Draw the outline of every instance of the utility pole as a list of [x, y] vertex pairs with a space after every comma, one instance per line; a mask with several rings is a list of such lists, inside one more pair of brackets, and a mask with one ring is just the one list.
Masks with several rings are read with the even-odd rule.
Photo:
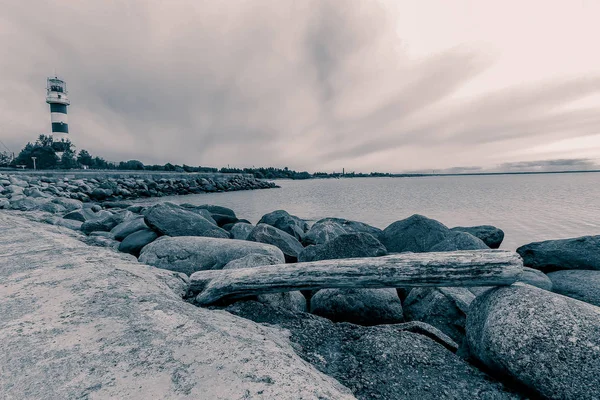
[[36, 161], [37, 157], [31, 157], [33, 161], [33, 165], [35, 171], [36, 169]]

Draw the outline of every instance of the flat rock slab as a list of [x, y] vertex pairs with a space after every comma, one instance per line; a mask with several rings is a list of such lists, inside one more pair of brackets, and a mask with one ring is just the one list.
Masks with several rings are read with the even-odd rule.
[[28, 399], [131, 398], [167, 399], [354, 399], [346, 387], [315, 369], [296, 355], [283, 333], [224, 312], [200, 309], [180, 299], [187, 285], [180, 274], [136, 263], [131, 256], [101, 248], [88, 246], [76, 239], [76, 232], [70, 236], [63, 234], [69, 230], [34, 222], [0, 211], [0, 381], [0, 399]]

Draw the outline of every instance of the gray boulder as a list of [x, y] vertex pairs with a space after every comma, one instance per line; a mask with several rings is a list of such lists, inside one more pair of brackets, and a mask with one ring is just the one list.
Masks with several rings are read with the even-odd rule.
[[[307, 307], [307, 301], [300, 291], [292, 291], [288, 292], [263, 294], [246, 298], [243, 300], [256, 300], [262, 303], [277, 307], [282, 307], [289, 310], [301, 312], [305, 312]], [[262, 254], [248, 254], [250, 255], [231, 261], [224, 266], [223, 269], [233, 269], [250, 268], [267, 265], [275, 265], [280, 263], [279, 259], [275, 257]]]
[[10, 206], [10, 202], [6, 199], [0, 199], [0, 209], [8, 209]]
[[204, 270], [221, 269], [229, 262], [247, 255], [256, 253], [274, 257], [281, 263], [285, 263], [284, 255], [277, 247], [267, 244], [246, 241], [205, 237], [192, 236], [188, 237], [162, 237], [143, 248], [139, 260], [144, 263], [161, 268], [184, 273], [190, 275], [194, 272]]
[[572, 400], [600, 398], [600, 308], [583, 302], [523, 284], [514, 285], [492, 289], [477, 297], [472, 303], [468, 313], [466, 329], [468, 345], [472, 355], [494, 372], [511, 377], [545, 398]]
[[287, 212], [283, 210], [277, 210], [270, 213], [266, 214], [259, 220], [258, 224], [265, 224], [270, 225], [287, 233], [293, 236], [298, 240], [301, 241], [305, 233], [308, 229], [308, 224], [303, 220], [296, 216], [291, 215]]
[[586, 270], [563, 270], [549, 273], [548, 276], [552, 283], [552, 291], [600, 307], [600, 271]]
[[185, 208], [185, 210], [193, 212], [203, 217], [207, 220], [217, 226], [217, 222], [213, 219], [212, 215], [207, 209], [203, 208], [201, 208], [187, 204], [182, 204], [181, 207]]
[[123, 222], [115, 226], [111, 231], [115, 240], [121, 241], [131, 234], [137, 231], [150, 228], [146, 224], [143, 217], [138, 217]]
[[315, 223], [306, 234], [303, 239], [303, 243], [306, 245], [316, 245], [325, 243], [335, 238], [340, 235], [348, 233], [338, 222], [327, 219], [328, 220], [321, 220]]
[[[333, 227], [334, 225], [343, 229], [344, 233], [367, 233], [372, 235], [379, 240], [383, 232], [382, 230], [362, 222], [349, 220], [341, 218], [333, 218], [325, 218], [318, 221], [311, 227], [311, 231], [314, 228], [318, 229], [311, 235], [306, 234], [309, 236], [304, 238], [307, 244], [319, 244], [319, 240], [322, 243], [335, 237], [335, 233], [339, 231]], [[321, 229], [320, 225], [324, 225], [324, 232], [318, 233]]]
[[365, 233], [354, 233], [350, 234], [343, 234], [321, 245], [312, 245], [303, 249], [299, 256], [299, 261], [314, 261], [332, 259], [367, 257], [376, 257], [383, 256], [387, 254], [386, 248], [372, 235]]
[[516, 250], [523, 259], [525, 266], [537, 269], [546, 272], [569, 269], [586, 270], [600, 270], [600, 235], [596, 236], [587, 236], [575, 238], [558, 240], [553, 240], [531, 243], [520, 247]]
[[34, 198], [25, 197], [17, 200], [11, 200], [10, 208], [14, 210], [27, 211], [31, 211], [38, 210], [43, 203]]
[[211, 205], [207, 204], [196, 206], [197, 205], [186, 204], [182, 204], [182, 207], [189, 207], [199, 209], [204, 209], [208, 211], [212, 214], [215, 214], [228, 215], [235, 218], [236, 216], [235, 212], [232, 210], [226, 207], [215, 205]]
[[298, 260], [298, 256], [303, 249], [303, 247], [297, 239], [291, 235], [281, 230], [269, 225], [260, 222], [248, 235], [247, 240], [250, 241], [264, 243], [273, 245], [279, 248], [284, 254], [286, 262], [295, 262]]
[[310, 303], [310, 311], [314, 314], [331, 320], [335, 322], [348, 322], [360, 325], [368, 325], [391, 324], [403, 322], [403, 316], [402, 305], [395, 289], [322, 289], [312, 296]]
[[68, 219], [84, 222], [91, 219], [97, 218], [98, 216], [93, 212], [89, 209], [79, 209], [70, 212], [64, 215], [63, 218]]
[[77, 231], [81, 230], [81, 227], [83, 223], [81, 221], [69, 220], [71, 219], [58, 218], [54, 223], [54, 225], [65, 227], [73, 230]]
[[146, 210], [144, 214], [146, 224], [160, 234], [170, 236], [199, 236], [221, 238], [229, 238], [228, 232], [216, 226], [201, 216], [193, 212], [187, 210], [172, 203], [162, 203], [153, 206]]
[[65, 212], [67, 210], [62, 205], [58, 204], [49, 201], [44, 203], [39, 206], [39, 210], [42, 211], [48, 212], [54, 214], [61, 214]]
[[546, 290], [551, 291], [553, 290], [553, 284], [551, 280], [547, 275], [542, 272], [538, 270], [527, 267], [524, 267], [521, 276], [518, 281]]
[[326, 319], [306, 313], [296, 313], [255, 302], [249, 301], [236, 303], [225, 309], [231, 313], [257, 322], [276, 326], [289, 332], [289, 339], [300, 356], [320, 371], [332, 377], [351, 390], [357, 399], [411, 399], [430, 400], [453, 399], [479, 399], [483, 400], [516, 399], [520, 397], [503, 390], [502, 386], [448, 350], [446, 346], [431, 338], [431, 333], [413, 332], [415, 324], [393, 324], [366, 327], [347, 323], [334, 323]]
[[475, 297], [475, 295], [465, 288], [432, 288], [425, 287], [421, 288], [413, 288], [403, 303], [404, 311], [404, 315], [407, 321], [419, 321], [427, 323], [437, 328], [457, 342], [461, 343], [465, 334], [465, 322], [469, 306]]
[[92, 219], [85, 222], [81, 225], [81, 229], [83, 233], [89, 234], [95, 231], [104, 231], [108, 232], [131, 216], [131, 214], [122, 213], [120, 214], [116, 214], [104, 215], [99, 218]]
[[75, 210], [77, 210], [83, 208], [83, 203], [80, 201], [75, 199], [71, 199], [60, 197], [56, 197], [51, 201], [62, 206], [69, 212]]
[[389, 252], [413, 252], [417, 253], [424, 252], [429, 252], [433, 246], [445, 240], [450, 234], [451, 230], [439, 222], [420, 215], [416, 214], [403, 220], [397, 221], [385, 228], [381, 237], [381, 241]]
[[130, 234], [122, 240], [121, 244], [119, 245], [118, 250], [122, 252], [131, 254], [138, 257], [141, 251], [144, 247], [152, 242], [157, 239], [158, 235], [151, 229], [146, 228], [141, 230], [136, 231]]
[[504, 232], [500, 229], [496, 227], [489, 225], [480, 225], [482, 226], [462, 227], [455, 227], [450, 230], [461, 232], [465, 232], [470, 234], [480, 239], [490, 248], [495, 249], [499, 248], [504, 238]]
[[247, 240], [248, 236], [253, 229], [254, 229], [254, 225], [243, 222], [238, 222], [231, 227], [230, 232], [232, 238], [234, 239], [243, 240]]
[[451, 231], [446, 237], [445, 239], [431, 247], [430, 252], [441, 252], [463, 250], [484, 250], [489, 248], [482, 240], [468, 233], [464, 232]]

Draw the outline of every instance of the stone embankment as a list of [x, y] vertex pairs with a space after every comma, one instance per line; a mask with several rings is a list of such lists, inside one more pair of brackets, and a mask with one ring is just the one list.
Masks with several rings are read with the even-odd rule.
[[[153, 397], [218, 398], [499, 399], [540, 398], [565, 399], [600, 399], [600, 310], [596, 294], [600, 291], [600, 236], [534, 243], [520, 247], [517, 254], [489, 250], [500, 246], [504, 233], [493, 226], [451, 228], [418, 214], [392, 223], [382, 230], [357, 221], [329, 217], [311, 224], [280, 209], [265, 215], [256, 225], [238, 217], [234, 211], [221, 206], [162, 203], [147, 207], [120, 201], [86, 202], [64, 197], [31, 196], [32, 191], [0, 213], [0, 246], [7, 255], [0, 270], [3, 310], [0, 314], [0, 349], [9, 359], [2, 362], [4, 397], [68, 398], [73, 397], [135, 397], [140, 393]], [[403, 252], [416, 259], [449, 260], [467, 255], [470, 265], [496, 252], [518, 261], [518, 271], [500, 287], [359, 287], [294, 285], [281, 281], [269, 283], [269, 290], [211, 303], [200, 300], [206, 286], [196, 285], [209, 275], [225, 286], [224, 277], [248, 277], [254, 273], [299, 271], [314, 263], [333, 267], [350, 263], [381, 266], [381, 257], [410, 259]], [[447, 279], [434, 280], [434, 285], [457, 278], [450, 261], [439, 267], [448, 271]], [[36, 204], [32, 212], [13, 205], [25, 199]], [[74, 239], [120, 251], [87, 247]], [[52, 226], [26, 221], [23, 217], [56, 225]]]
[[49, 195], [79, 200], [83, 202], [127, 199], [206, 193], [228, 191], [261, 189], [278, 187], [273, 183], [256, 179], [250, 175], [244, 174], [160, 173], [136, 172], [122, 173], [82, 172], [21, 172], [23, 173], [0, 174], [0, 193], [4, 193], [13, 201], [30, 196], [39, 197]]

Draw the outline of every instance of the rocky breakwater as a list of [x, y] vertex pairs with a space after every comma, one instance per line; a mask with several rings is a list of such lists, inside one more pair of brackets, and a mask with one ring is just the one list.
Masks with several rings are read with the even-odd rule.
[[[491, 263], [478, 263], [487, 256], [521, 260], [518, 255], [488, 248], [499, 247], [504, 233], [493, 226], [449, 228], [437, 221], [418, 215], [393, 222], [383, 230], [357, 221], [329, 217], [311, 224], [280, 209], [266, 215], [255, 225], [241, 218], [232, 210], [215, 205], [159, 204], [149, 207], [112, 202], [89, 207], [87, 203], [69, 212], [79, 225], [79, 238], [134, 254], [140, 262], [180, 276], [187, 289], [184, 296], [189, 303], [200, 305], [204, 317], [222, 314], [222, 310], [255, 322], [284, 330], [279, 333], [289, 340], [297, 356], [345, 387], [357, 398], [484, 399], [534, 398], [591, 399], [600, 398], [600, 309], [595, 305], [598, 280], [589, 276], [597, 272], [600, 250], [595, 237], [531, 244], [518, 249], [526, 266], [521, 275], [501, 282], [502, 287], [476, 286], [460, 281], [460, 269], [420, 281], [424, 286], [381, 285], [387, 278], [384, 260], [391, 258], [413, 260], [403, 266], [415, 281], [432, 272], [430, 266], [439, 262], [442, 271], [466, 255], [464, 266], [479, 265], [466, 278], [483, 281], [496, 267]], [[354, 281], [349, 285], [321, 285], [315, 290], [315, 283], [336, 272], [336, 267], [354, 271]], [[207, 308], [205, 293], [216, 286], [234, 296], [221, 295]], [[274, 277], [274, 281], [254, 280], [250, 292], [240, 292], [245, 280], [254, 273], [260, 277]], [[376, 277], [361, 286], [361, 273]], [[245, 364], [244, 357], [232, 361]], [[250, 393], [246, 398], [262, 398]]]
[[259, 180], [247, 175], [235, 174], [215, 174], [211, 175], [195, 174], [148, 174], [124, 173], [120, 174], [86, 173], [41, 173], [37, 174], [29, 173], [0, 174], [0, 196], [12, 202], [30, 197], [38, 198], [48, 196], [54, 196], [79, 200], [83, 202], [142, 198], [230, 191], [262, 189], [278, 187], [272, 182]]

